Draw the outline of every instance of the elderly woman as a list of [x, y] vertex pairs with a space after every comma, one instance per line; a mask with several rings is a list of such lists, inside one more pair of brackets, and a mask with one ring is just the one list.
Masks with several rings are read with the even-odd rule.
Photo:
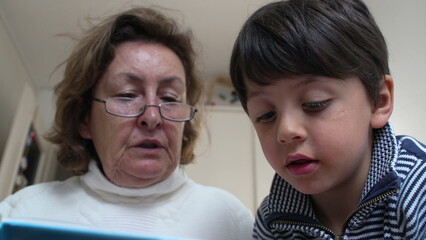
[[50, 140], [59, 145], [58, 160], [66, 168], [72, 171], [77, 175], [63, 182], [44, 183], [28, 187], [9, 197], [0, 204], [0, 214], [6, 217], [25, 217], [87, 224], [97, 228], [101, 227], [110, 230], [146, 234], [158, 234], [175, 237], [205, 239], [251, 239], [253, 219], [248, 210], [232, 195], [222, 190], [197, 184], [185, 175], [182, 166], [191, 163], [194, 157], [193, 150], [198, 134], [200, 120], [196, 113], [202, 88], [202, 81], [195, 75], [194, 54], [189, 33], [180, 31], [174, 21], [151, 9], [135, 8], [110, 17], [86, 32], [66, 62], [65, 77], [55, 88], [57, 96], [57, 111], [54, 126], [49, 136]]

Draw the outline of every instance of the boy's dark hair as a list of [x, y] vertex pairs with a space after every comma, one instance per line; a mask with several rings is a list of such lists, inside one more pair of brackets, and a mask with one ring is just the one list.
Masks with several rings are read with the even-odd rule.
[[379, 84], [383, 76], [389, 72], [387, 47], [384, 38], [373, 17], [364, 3], [360, 0], [290, 0], [271, 3], [264, 6], [251, 15], [242, 28], [236, 40], [231, 56], [230, 73], [232, 81], [241, 101], [243, 107], [247, 112], [246, 103], [247, 99], [244, 79], [263, 85], [268, 84], [276, 78], [291, 75], [311, 74], [339, 78], [353, 75], [359, 77], [365, 86], [372, 100], [377, 103]]

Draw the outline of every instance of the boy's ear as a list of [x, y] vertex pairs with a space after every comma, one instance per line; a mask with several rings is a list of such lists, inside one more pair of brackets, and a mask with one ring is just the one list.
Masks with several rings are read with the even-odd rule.
[[81, 124], [80, 123], [79, 129], [79, 133], [82, 138], [87, 139], [92, 139], [89, 123], [88, 125], [88, 118], [87, 116]]
[[385, 75], [380, 83], [378, 100], [376, 104], [373, 109], [371, 123], [372, 128], [380, 128], [384, 126], [388, 121], [392, 113], [394, 104], [394, 85], [393, 78], [389, 75]]

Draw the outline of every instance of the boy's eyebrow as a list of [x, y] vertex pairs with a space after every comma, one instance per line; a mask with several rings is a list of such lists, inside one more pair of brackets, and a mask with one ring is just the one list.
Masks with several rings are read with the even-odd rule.
[[[305, 86], [310, 84], [321, 80], [322, 79], [318, 76], [310, 75], [305, 78], [306, 79], [298, 80], [292, 79], [299, 82], [294, 85], [297, 89], [297, 87]], [[258, 90], [254, 90], [256, 91], [248, 92], [247, 97], [247, 99], [258, 96], [263, 94], [262, 91]], [[285, 81], [292, 80], [291, 77], [290, 79], [284, 80], [275, 80], [278, 81]], [[254, 86], [251, 87], [255, 88]], [[273, 84], [274, 83], [270, 84], [273, 85]]]
[[303, 86], [308, 85], [314, 82], [319, 81], [321, 80], [319, 76], [312, 75], [308, 75], [306, 79], [301, 80], [300, 83], [295, 84], [298, 86], [302, 86], [303, 84]]
[[258, 96], [262, 94], [262, 92], [260, 91], [250, 91], [252, 92], [248, 91], [247, 98], [247, 99], [251, 99], [250, 98]]

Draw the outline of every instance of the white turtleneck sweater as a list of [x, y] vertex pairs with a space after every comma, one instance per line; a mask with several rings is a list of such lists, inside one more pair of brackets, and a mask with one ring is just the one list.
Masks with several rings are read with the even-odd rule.
[[27, 187], [5, 199], [0, 205], [0, 215], [9, 218], [21, 218], [39, 219], [89, 225], [95, 228], [136, 234], [165, 236], [181, 238], [219, 240], [230, 240], [235, 239], [246, 240], [252, 238], [253, 218], [251, 214], [238, 199], [229, 193], [217, 188], [200, 185], [188, 178], [179, 166], [168, 179], [154, 185], [140, 189], [118, 187], [105, 178], [93, 160], [89, 166], [89, 170], [84, 176], [76, 176], [62, 182], [41, 183]]

